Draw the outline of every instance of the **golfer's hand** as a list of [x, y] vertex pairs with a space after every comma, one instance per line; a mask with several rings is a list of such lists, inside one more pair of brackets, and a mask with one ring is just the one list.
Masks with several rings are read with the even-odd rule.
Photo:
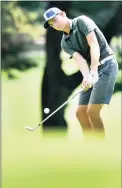
[[85, 91], [92, 87], [98, 80], [99, 79], [98, 72], [99, 71], [95, 71], [91, 70], [88, 76], [89, 77], [84, 78], [82, 83], [82, 87], [83, 87]]
[[91, 70], [88, 77], [87, 82], [88, 85], [92, 85], [96, 84], [96, 83], [99, 79], [98, 71], [96, 70]]
[[88, 84], [88, 77], [86, 78], [84, 78], [82, 82], [82, 87], [84, 91], [86, 91], [93, 86], [90, 84]]

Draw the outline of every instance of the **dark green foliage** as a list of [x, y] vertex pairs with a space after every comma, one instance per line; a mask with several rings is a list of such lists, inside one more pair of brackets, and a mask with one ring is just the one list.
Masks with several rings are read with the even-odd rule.
[[22, 7], [20, 8], [25, 8], [25, 9], [30, 11], [34, 11], [38, 9], [40, 9], [41, 5], [42, 6], [40, 1], [19, 1], [17, 2], [18, 6]]
[[[38, 44], [37, 45], [33, 36], [33, 30], [37, 32], [38, 28], [35, 28], [34, 21], [35, 18], [36, 21], [36, 16], [34, 13], [34, 17], [31, 14], [31, 12], [26, 11], [22, 9], [18, 6], [18, 2], [2, 2], [2, 13], [1, 11], [2, 17], [2, 26], [1, 31], [2, 29], [1, 38], [1, 63], [1, 68], [7, 71], [11, 69], [16, 69], [22, 71], [24, 71], [34, 67], [37, 66], [37, 60], [33, 58], [34, 59], [25, 57], [27, 56], [22, 56], [20, 55], [24, 52], [25, 53], [31, 51], [40, 50], [41, 48]], [[30, 30], [33, 29], [32, 31]]]

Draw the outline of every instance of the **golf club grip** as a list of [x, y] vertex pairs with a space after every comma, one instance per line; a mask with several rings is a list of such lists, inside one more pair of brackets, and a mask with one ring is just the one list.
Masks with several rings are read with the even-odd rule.
[[40, 123], [38, 124], [40, 125], [46, 121], [48, 119], [54, 114], [58, 111], [70, 101], [77, 95], [84, 90], [83, 89], [82, 87], [80, 91], [79, 91], [69, 99], [59, 107], [46, 118]]

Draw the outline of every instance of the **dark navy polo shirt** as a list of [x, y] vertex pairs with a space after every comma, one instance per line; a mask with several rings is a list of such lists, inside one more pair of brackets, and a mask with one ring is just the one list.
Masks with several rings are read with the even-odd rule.
[[90, 48], [87, 41], [86, 37], [90, 32], [94, 31], [96, 35], [100, 49], [100, 59], [99, 61], [112, 54], [114, 54], [113, 53], [106, 40], [103, 34], [93, 20], [92, 20], [88, 17], [84, 15], [77, 17], [72, 20], [72, 24], [71, 29], [69, 35], [68, 35], [65, 33], [63, 33], [63, 36], [61, 42], [61, 46], [64, 51], [70, 55], [70, 58], [72, 58], [74, 52], [78, 52], [84, 57], [90, 66], [91, 59], [90, 54]]

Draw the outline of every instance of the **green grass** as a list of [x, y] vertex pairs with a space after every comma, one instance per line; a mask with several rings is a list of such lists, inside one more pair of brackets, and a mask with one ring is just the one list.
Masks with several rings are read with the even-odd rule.
[[[120, 92], [113, 96], [110, 106], [106, 106], [102, 112], [102, 116], [104, 120], [107, 133], [107, 138], [103, 141], [95, 141], [91, 140], [85, 141], [82, 135], [82, 131], [78, 122], [75, 116], [75, 112], [77, 105], [77, 96], [68, 106], [65, 113], [65, 117], [68, 123], [68, 133], [64, 134], [60, 132], [49, 132], [44, 136], [41, 128], [33, 132], [29, 132], [23, 127], [27, 125], [34, 126], [40, 121], [40, 114], [41, 110], [40, 103], [40, 95], [41, 97], [40, 89], [43, 73], [37, 68], [31, 70], [21, 74], [20, 79], [16, 80], [7, 80], [4, 74], [2, 80], [2, 188], [43, 188], [81, 188], [79, 187], [88, 188], [121, 188], [121, 170], [120, 166], [121, 162], [121, 96]], [[77, 88], [73, 93], [78, 89]]]

